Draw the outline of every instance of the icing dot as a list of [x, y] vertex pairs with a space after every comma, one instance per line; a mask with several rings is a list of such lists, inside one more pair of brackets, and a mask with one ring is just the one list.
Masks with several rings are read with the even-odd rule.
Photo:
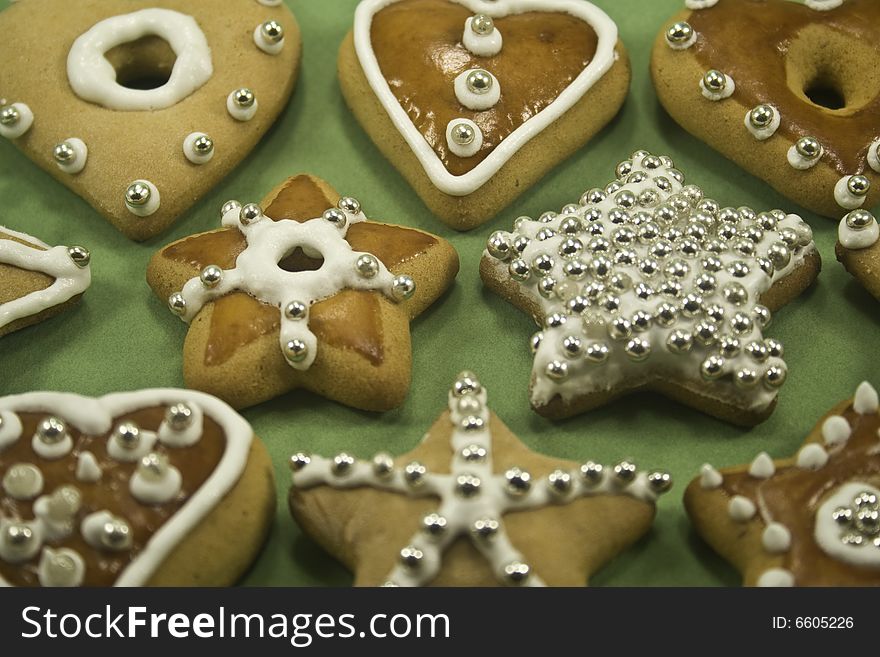
[[878, 401], [878, 392], [867, 382], [862, 382], [858, 387], [855, 394], [853, 405], [854, 410], [858, 413], [863, 415], [870, 414], [876, 414], [880, 405], [880, 401]]
[[75, 475], [78, 481], [89, 483], [94, 483], [100, 480], [102, 476], [102, 471], [95, 456], [90, 451], [83, 451], [78, 455]]
[[787, 160], [790, 166], [798, 170], [808, 170], [818, 163], [824, 153], [824, 149], [818, 141], [810, 137], [803, 137], [791, 146], [787, 152]]
[[161, 443], [173, 447], [188, 447], [194, 445], [200, 440], [203, 429], [203, 414], [201, 408], [195, 404], [178, 403], [170, 406], [167, 411], [165, 418], [158, 431], [158, 439]]
[[135, 473], [130, 480], [130, 490], [134, 498], [143, 504], [153, 505], [166, 503], [176, 498], [180, 492], [182, 483], [182, 477], [180, 471], [168, 463], [167, 457], [154, 453], [143, 457]]
[[820, 444], [812, 444], [804, 446], [799, 452], [796, 459], [796, 463], [799, 468], [810, 470], [817, 470], [821, 468], [827, 463], [829, 456], [825, 449]]
[[831, 416], [823, 422], [822, 431], [824, 443], [830, 447], [835, 447], [844, 444], [849, 438], [851, 434], [851, 427], [845, 418], [841, 416]]
[[[464, 47], [474, 55], [482, 57], [489, 57], [497, 55], [502, 49], [503, 43], [502, 35], [489, 17], [484, 15], [466, 18], [462, 41]], [[476, 27], [473, 21], [477, 20]]]
[[45, 546], [41, 556], [37, 572], [40, 583], [45, 587], [76, 587], [82, 584], [85, 572], [85, 563], [81, 556], [74, 550], [67, 548], [53, 549]]
[[765, 452], [762, 452], [755, 457], [749, 468], [749, 474], [755, 478], [766, 479], [772, 476], [775, 472], [775, 465], [769, 455]]
[[476, 111], [481, 111], [489, 109], [497, 104], [500, 99], [501, 91], [501, 85], [495, 76], [490, 72], [483, 69], [469, 69], [457, 76], [454, 82], [454, 88], [457, 99], [465, 108]]
[[124, 551], [129, 549], [133, 540], [131, 528], [126, 521], [115, 516], [105, 509], [86, 516], [81, 523], [80, 530], [85, 541], [94, 548], [101, 550]]
[[791, 543], [791, 533], [783, 524], [774, 522], [767, 525], [762, 534], [762, 545], [768, 552], [776, 554], [785, 552], [789, 550]]
[[259, 3], [265, 6], [274, 7], [282, 5], [283, 0], [258, 0]]
[[0, 559], [12, 564], [27, 562], [39, 552], [43, 539], [41, 526], [39, 522], [23, 522], [4, 518], [0, 518]]
[[136, 180], [131, 183], [126, 190], [124, 197], [125, 204], [128, 210], [133, 214], [140, 217], [146, 217], [152, 215], [159, 209], [161, 200], [158, 188], [151, 182], [147, 180]]
[[17, 500], [26, 501], [37, 497], [43, 489], [44, 479], [40, 470], [35, 465], [24, 463], [11, 465], [2, 479], [3, 488], [7, 495]]
[[86, 165], [88, 154], [88, 149], [85, 143], [79, 138], [71, 137], [55, 146], [53, 153], [57, 166], [66, 173], [73, 175], [82, 171]]
[[264, 52], [271, 55], [279, 55], [284, 46], [284, 30], [280, 23], [274, 20], [269, 20], [257, 26], [253, 33], [253, 39], [258, 48]]
[[880, 172], [880, 139], [877, 139], [870, 145], [867, 156], [867, 161], [870, 167], [875, 171]]
[[184, 139], [183, 146], [183, 151], [187, 159], [191, 162], [199, 165], [207, 163], [213, 158], [215, 149], [213, 140], [206, 134], [202, 132], [193, 132]]
[[9, 139], [15, 139], [25, 134], [33, 124], [34, 118], [32, 111], [26, 104], [17, 102], [7, 106], [0, 107], [0, 136]]
[[744, 522], [750, 520], [756, 514], [756, 507], [754, 503], [744, 496], [736, 495], [730, 499], [728, 506], [728, 512], [730, 517], [737, 522]]
[[16, 414], [9, 411], [0, 411], [0, 451], [13, 444], [20, 438], [22, 431], [22, 426], [20, 420]]
[[780, 568], [772, 568], [764, 571], [757, 581], [757, 586], [762, 587], [794, 587], [795, 581], [793, 574], [788, 570]]
[[723, 479], [722, 475], [712, 466], [709, 464], [704, 464], [701, 468], [700, 484], [703, 489], [715, 489], [721, 486]]
[[250, 121], [256, 114], [258, 107], [258, 101], [255, 95], [250, 89], [243, 88], [232, 91], [227, 98], [226, 104], [228, 113], [236, 120], [243, 122]]
[[872, 213], [862, 209], [856, 209], [844, 216], [838, 227], [838, 239], [843, 248], [858, 250], [871, 247], [880, 240], [880, 226]]
[[[863, 176], [844, 176], [839, 179], [834, 188], [834, 197], [839, 206], [852, 210], [860, 207], [865, 204], [867, 190], [870, 186], [870, 182]], [[864, 186], [852, 184], [852, 183], [864, 181]], [[858, 193], [854, 193], [853, 188], [858, 189]]]
[[56, 418], [50, 417], [40, 422], [32, 439], [32, 448], [36, 454], [47, 460], [57, 460], [68, 454], [73, 447], [73, 441], [68, 432], [64, 422]]
[[690, 48], [696, 41], [697, 35], [690, 24], [682, 21], [674, 24], [666, 31], [666, 41], [668, 46], [674, 50], [684, 50]]
[[781, 118], [778, 109], [771, 105], [760, 105], [746, 112], [744, 119], [744, 124], [747, 129], [754, 137], [760, 141], [768, 139], [774, 135], [781, 124]]
[[137, 461], [151, 450], [156, 440], [156, 434], [148, 431], [142, 431], [134, 422], [124, 422], [117, 426], [108, 440], [107, 445], [107, 454], [116, 461], [133, 463]]
[[843, 3], [844, 0], [805, 0], [805, 4], [808, 8], [819, 11], [826, 11], [840, 7]]
[[718, 0], [685, 0], [685, 4], [687, 8], [693, 10], [697, 10], [709, 8], [717, 4]]
[[720, 71], [714, 70], [709, 70], [700, 80], [699, 85], [703, 96], [712, 101], [719, 101], [730, 97], [735, 92], [735, 82], [730, 76]]
[[447, 126], [446, 133], [447, 144], [451, 152], [457, 156], [465, 158], [475, 155], [481, 148], [483, 144], [483, 134], [481, 129], [471, 120], [464, 118], [460, 118], [451, 120]]

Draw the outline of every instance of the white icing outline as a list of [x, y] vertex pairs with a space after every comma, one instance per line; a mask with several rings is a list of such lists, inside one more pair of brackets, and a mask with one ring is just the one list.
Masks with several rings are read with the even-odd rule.
[[703, 9], [710, 8], [717, 4], [718, 0], [685, 0], [685, 4], [687, 9], [694, 10], [698, 10]]
[[[19, 114], [19, 118], [17, 122], [11, 125], [4, 125], [0, 124], [0, 136], [10, 140], [18, 138], [25, 134], [33, 124], [34, 116], [32, 111], [26, 103], [17, 102], [10, 105], [15, 108]], [[0, 109], [5, 109], [1, 105]]]
[[867, 162], [871, 169], [872, 169], [880, 174], [880, 139], [877, 139], [870, 145], [867, 156]]
[[854, 176], [848, 175], [840, 178], [835, 185], [834, 190], [834, 197], [839, 206], [849, 210], [857, 209], [863, 206], [867, 198], [867, 194], [862, 196], [857, 196], [851, 193], [848, 188], [849, 180]]
[[600, 8], [581, 0], [498, 0], [490, 4], [476, 0], [448, 0], [465, 7], [474, 13], [483, 13], [495, 18], [531, 11], [562, 12], [583, 20], [591, 26], [598, 36], [597, 51], [590, 63], [572, 83], [551, 104], [511, 133], [477, 167], [459, 177], [450, 174], [434, 151], [412, 122], [394, 95], [383, 75], [371, 43], [370, 35], [373, 16], [387, 6], [401, 0], [364, 0], [356, 7], [354, 26], [354, 46], [365, 75], [374, 93], [391, 120], [422, 165], [428, 178], [440, 191], [453, 196], [466, 196], [480, 188], [506, 164], [514, 154], [576, 104], [613, 65], [618, 32], [616, 24]]
[[[20, 319], [33, 316], [50, 308], [58, 306], [85, 291], [91, 283], [91, 272], [89, 264], [81, 269], [70, 257], [67, 246], [58, 246], [51, 248], [43, 242], [28, 235], [0, 226], [0, 258], [0, 263], [27, 270], [42, 273], [56, 280], [48, 287], [0, 305], [0, 327], [6, 326]], [[3, 234], [10, 235], [39, 247], [35, 248], [8, 239]]]
[[872, 545], [855, 546], [846, 544], [841, 541], [841, 533], [846, 530], [833, 519], [832, 514], [839, 507], [850, 507], [855, 496], [864, 491], [872, 492], [880, 498], [880, 489], [865, 482], [850, 481], [837, 488], [816, 511], [814, 527], [814, 538], [821, 549], [831, 557], [840, 562], [859, 567], [875, 569], [880, 569], [880, 549]]
[[844, 0], [805, 0], [804, 4], [810, 9], [818, 11], [826, 11], [838, 8], [843, 4]]
[[[466, 108], [475, 111], [482, 111], [490, 109], [499, 102], [501, 95], [501, 86], [499, 81], [495, 75], [490, 71], [483, 69], [472, 68], [466, 70], [457, 76], [454, 81], [454, 89], [457, 100]], [[492, 85], [485, 93], [481, 94], [473, 92], [468, 88], [467, 81], [467, 77], [472, 73], [479, 70], [485, 70], [492, 80]]]
[[[36, 392], [0, 398], [0, 410], [21, 413], [45, 413], [57, 416], [79, 431], [91, 435], [102, 435], [114, 429], [113, 419], [140, 409], [156, 406], [168, 406], [181, 402], [199, 406], [210, 417], [221, 426], [226, 438], [224, 453], [215, 469], [204, 483], [187, 501], [152, 537], [143, 549], [119, 575], [114, 586], [138, 586], [145, 583], [185, 537], [218, 505], [238, 481], [246, 466], [254, 433], [247, 421], [219, 399], [196, 391], [172, 389], [153, 389], [134, 392], [115, 393], [96, 399], [65, 393]], [[0, 575], [0, 586], [9, 585]]]
[[781, 118], [780, 113], [777, 107], [768, 104], [773, 110], [773, 118], [770, 124], [764, 127], [760, 128], [753, 125], [750, 119], [750, 115], [754, 108], [748, 110], [745, 115], [744, 120], [744, 125], [751, 135], [760, 141], [766, 140], [773, 136], [781, 125]]
[[503, 44], [503, 38], [497, 27], [494, 28], [492, 33], [484, 35], [475, 33], [471, 28], [473, 17], [468, 17], [465, 22], [465, 25], [462, 37], [462, 44], [468, 51], [477, 56], [482, 57], [491, 57], [497, 55], [502, 50]]
[[159, 208], [161, 204], [161, 197], [158, 189], [155, 184], [148, 180], [144, 179], [134, 180], [131, 184], [140, 183], [147, 186], [150, 190], [150, 196], [146, 204], [138, 206], [125, 202], [125, 205], [129, 212], [139, 217], [146, 217], [155, 213]]
[[717, 102], [729, 98], [735, 91], [735, 83], [732, 77], [727, 74], [722, 72], [725, 79], [725, 84], [723, 89], [718, 92], [712, 91], [705, 86], [703, 77], [700, 78], [699, 85], [702, 95], [710, 101]]
[[276, 7], [282, 4], [283, 0], [258, 0], [259, 3], [265, 6], [270, 7]]
[[[112, 110], [137, 111], [165, 109], [173, 106], [185, 99], [205, 84], [213, 74], [210, 48], [203, 32], [193, 17], [169, 9], [149, 8], [126, 14], [117, 15], [100, 21], [74, 41], [67, 58], [68, 79], [75, 94], [82, 99]], [[129, 89], [117, 83], [115, 70], [105, 56], [106, 52], [119, 45], [155, 35], [168, 42], [177, 57], [169, 79], [163, 86], [149, 90]]]
[[264, 53], [274, 56], [280, 54], [283, 49], [285, 43], [285, 39], [284, 35], [278, 42], [272, 42], [266, 39], [262, 32], [262, 27], [263, 23], [260, 23], [255, 29], [253, 33], [253, 39], [256, 46]]
[[[479, 152], [484, 140], [482, 131], [478, 125], [469, 119], [463, 118], [458, 118], [450, 121], [447, 126], [446, 131], [446, 135], [447, 145], [451, 152], [457, 156], [463, 158], [471, 157]], [[464, 145], [460, 145], [452, 139], [452, 130], [454, 126], [461, 123], [469, 125], [475, 132], [474, 140], [470, 144]]]
[[88, 157], [88, 149], [85, 143], [79, 138], [73, 137], [64, 140], [74, 151], [74, 158], [71, 162], [65, 163], [55, 161], [58, 168], [66, 173], [73, 175], [81, 172], [86, 165]]
[[849, 213], [840, 222], [838, 228], [838, 240], [843, 247], [852, 250], [859, 250], [868, 248], [880, 241], [880, 227], [875, 217], [873, 222], [864, 228], [857, 230], [852, 229], [848, 226], [847, 221]]
[[245, 108], [239, 107], [234, 101], [234, 96], [238, 89], [231, 91], [227, 97], [226, 104], [227, 110], [231, 117], [237, 121], [242, 122], [250, 121], [256, 114], [258, 107], [258, 100], [254, 94], [254, 103], [249, 107]]
[[17, 415], [11, 412], [4, 411], [0, 411], [0, 440], [0, 452], [11, 445], [15, 444], [21, 437], [23, 429], [21, 422]]
[[790, 166], [798, 170], [805, 171], [815, 166], [820, 161], [824, 154], [824, 148], [820, 143], [820, 151], [819, 155], [813, 158], [808, 158], [800, 154], [797, 149], [796, 144], [794, 144], [787, 150], [787, 160]]
[[196, 165], [202, 165], [210, 162], [213, 158], [216, 151], [216, 143], [209, 153], [205, 154], [197, 153], [194, 148], [195, 141], [203, 137], [211, 138], [205, 132], [192, 132], [184, 139], [183, 146], [183, 151], [187, 160]]

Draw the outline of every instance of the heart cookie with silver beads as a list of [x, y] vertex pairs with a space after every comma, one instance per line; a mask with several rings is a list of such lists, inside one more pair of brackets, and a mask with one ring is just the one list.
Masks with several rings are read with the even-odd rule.
[[255, 557], [267, 533], [274, 508], [273, 474], [268, 454], [246, 421], [221, 401], [202, 393], [169, 388], [112, 394], [96, 399], [71, 394], [39, 392], [0, 398], [0, 586], [222, 586], [234, 583]]
[[281, 3], [246, 0], [225, 1], [222, 13], [211, 0], [134, 0], [122, 6], [113, 0], [24, 0], [0, 12], [0, 28], [4, 35], [0, 48], [4, 71], [0, 93], [0, 136], [11, 142], [36, 164], [88, 202], [125, 235], [136, 240], [148, 239], [166, 229], [247, 156], [274, 122], [292, 94], [300, 63], [301, 43], [295, 16]]

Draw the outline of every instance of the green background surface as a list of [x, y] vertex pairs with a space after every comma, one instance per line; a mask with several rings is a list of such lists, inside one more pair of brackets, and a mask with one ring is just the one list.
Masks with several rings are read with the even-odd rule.
[[675, 489], [660, 501], [654, 531], [592, 578], [593, 585], [737, 585], [740, 577], [693, 534], [681, 503], [682, 490], [704, 461], [721, 466], [746, 462], [762, 449], [779, 458], [794, 452], [820, 415], [869, 377], [877, 384], [876, 345], [880, 307], [834, 260], [837, 223], [802, 212], [813, 227], [825, 266], [816, 286], [776, 315], [767, 334], [783, 341], [790, 372], [773, 417], [749, 432], [649, 394], [633, 396], [598, 411], [555, 424], [531, 412], [526, 394], [532, 360], [526, 344], [534, 326], [530, 318], [482, 288], [477, 267], [487, 234], [496, 229], [509, 229], [517, 215], [535, 215], [576, 200], [585, 189], [611, 181], [616, 163], [638, 148], [671, 156], [688, 179], [724, 205], [795, 209], [794, 205], [677, 127], [659, 106], [649, 76], [649, 48], [661, 23], [684, 4], [679, 0], [595, 0], [616, 21], [631, 57], [634, 76], [631, 92], [619, 116], [601, 134], [491, 222], [465, 235], [451, 231], [434, 218], [363, 133], [344, 105], [335, 75], [336, 50], [350, 27], [356, 0], [287, 0], [301, 24], [304, 43], [303, 69], [294, 97], [276, 125], [252, 154], [166, 234], [143, 245], [126, 240], [79, 198], [36, 168], [9, 143], [0, 143], [0, 223], [32, 234], [51, 244], [83, 244], [93, 251], [93, 284], [79, 307], [50, 321], [3, 338], [0, 344], [0, 395], [48, 388], [90, 395], [149, 387], [182, 386], [181, 351], [186, 329], [148, 289], [143, 275], [152, 252], [170, 241], [219, 226], [219, 207], [228, 198], [257, 201], [287, 175], [306, 171], [328, 179], [341, 193], [359, 197], [369, 217], [433, 231], [450, 240], [461, 254], [462, 269], [452, 290], [413, 324], [413, 387], [402, 408], [380, 415], [361, 412], [297, 391], [243, 412], [271, 452], [276, 468], [278, 496], [277, 521], [265, 550], [243, 583], [250, 585], [347, 585], [351, 575], [298, 530], [286, 510], [287, 456], [298, 450], [331, 455], [343, 449], [364, 458], [382, 449], [397, 454], [412, 448], [444, 407], [447, 387], [460, 369], [473, 368], [488, 388], [491, 408], [532, 448], [572, 460], [633, 458], [640, 466], [669, 468], [676, 480]]

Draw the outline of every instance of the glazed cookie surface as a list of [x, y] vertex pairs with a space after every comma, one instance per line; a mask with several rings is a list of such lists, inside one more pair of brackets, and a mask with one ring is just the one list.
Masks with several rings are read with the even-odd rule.
[[287, 179], [267, 196], [262, 205], [228, 202], [221, 210], [223, 229], [179, 240], [156, 253], [146, 273], [150, 286], [190, 326], [184, 348], [184, 378], [189, 386], [216, 394], [237, 408], [250, 406], [297, 388], [304, 388], [356, 408], [385, 411], [401, 404], [409, 389], [411, 370], [410, 322], [443, 294], [453, 281], [460, 265], [454, 248], [443, 239], [418, 230], [368, 221], [357, 199], [339, 196], [326, 182], [305, 174]]
[[880, 5], [872, 0], [797, 3], [789, 0], [720, 0], [712, 3], [693, 4], [666, 23], [655, 41], [652, 58], [652, 74], [658, 97], [671, 116], [687, 130], [786, 196], [818, 214], [837, 219], [843, 211], [870, 207], [880, 199], [880, 27]]
[[492, 3], [475, 0], [364, 0], [356, 10], [353, 30], [342, 45], [339, 58], [340, 83], [347, 103], [372, 140], [439, 218], [456, 229], [469, 229], [484, 223], [561, 161], [581, 147], [617, 113], [627, 93], [630, 76], [628, 58], [617, 36], [617, 27], [605, 13], [588, 2], [568, 0], [501, 0]]
[[836, 252], [837, 258], [852, 275], [876, 298], [880, 300], [880, 227], [875, 216], [866, 210], [859, 209], [848, 213], [839, 224]]
[[82, 247], [50, 246], [31, 236], [0, 226], [0, 337], [7, 334], [45, 320], [61, 312], [78, 301], [91, 283], [90, 252]]
[[763, 336], [772, 313], [794, 299], [816, 279], [821, 263], [809, 228], [800, 217], [777, 210], [759, 213], [746, 207], [723, 207], [694, 185], [684, 185], [684, 177], [669, 158], [638, 151], [617, 166], [617, 179], [602, 189], [588, 190], [578, 202], [534, 219], [525, 216], [516, 220], [513, 232], [497, 231], [490, 236], [479, 268], [485, 285], [533, 316], [540, 329], [530, 340], [535, 357], [530, 388], [531, 405], [541, 414], [553, 418], [566, 417], [601, 406], [621, 396], [640, 389], [654, 390], [734, 424], [753, 425], [769, 417], [787, 373], [781, 343]]
[[[0, 135], [10, 140], [34, 162], [79, 195], [129, 238], [144, 240], [164, 230], [245, 158], [273, 123], [291, 96], [299, 66], [301, 45], [297, 23], [284, 4], [267, 5], [256, 0], [229, 0], [219, 12], [212, 0], [133, 0], [122, 5], [114, 0], [29, 0], [15, 3], [0, 13], [0, 28], [6, 36], [0, 46], [4, 69], [0, 115]], [[47, 38], [45, 25], [53, 25], [52, 38]]]
[[705, 464], [700, 477], [691, 482], [685, 494], [686, 508], [698, 532], [716, 551], [742, 572], [745, 586], [880, 586], [880, 432], [877, 391], [867, 383], [862, 383], [851, 401], [843, 402], [821, 419], [795, 457], [775, 461], [764, 451], [749, 464], [719, 471]]
[[494, 586], [581, 586], [594, 571], [646, 533], [652, 524], [655, 500], [673, 485], [670, 476], [663, 471], [643, 472], [627, 460], [610, 467], [591, 461], [581, 465], [544, 456], [529, 450], [488, 408], [486, 391], [472, 373], [462, 373], [449, 392], [447, 407], [414, 451], [396, 458], [382, 452], [366, 462], [343, 452], [330, 459], [298, 453], [290, 461], [293, 477], [289, 500], [292, 514], [303, 529], [355, 573], [355, 586]]
[[96, 399], [69, 394], [41, 392], [0, 398], [0, 497], [0, 586], [227, 586], [235, 582], [251, 564], [266, 537], [274, 509], [273, 473], [267, 452], [246, 421], [219, 400], [195, 391], [159, 389], [114, 394]]

